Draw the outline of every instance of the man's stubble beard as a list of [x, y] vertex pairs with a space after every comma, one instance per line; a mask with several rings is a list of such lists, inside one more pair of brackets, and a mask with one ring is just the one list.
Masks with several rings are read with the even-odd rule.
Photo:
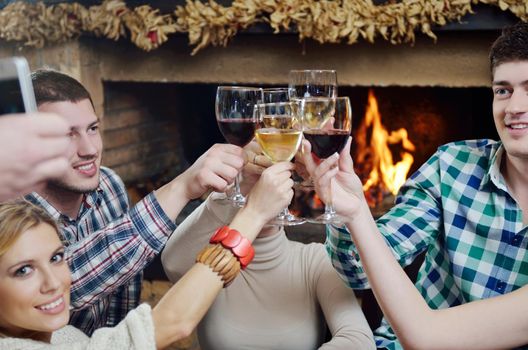
[[52, 179], [47, 182], [47, 186], [50, 191], [57, 192], [68, 192], [78, 194], [85, 194], [91, 192], [95, 190], [99, 187], [100, 177], [100, 171], [99, 169], [96, 175], [97, 179], [97, 183], [93, 186], [86, 188], [79, 187], [65, 182], [60, 179]]

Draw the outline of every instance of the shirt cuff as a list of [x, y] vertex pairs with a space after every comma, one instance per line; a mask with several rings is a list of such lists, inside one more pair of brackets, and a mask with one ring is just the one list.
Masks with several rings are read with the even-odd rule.
[[344, 226], [339, 228], [332, 225], [327, 225], [326, 234], [326, 243], [325, 243], [327, 252], [335, 269], [339, 275], [351, 288], [358, 289], [370, 289], [367, 278], [362, 266], [357, 249], [354, 244], [348, 231]]

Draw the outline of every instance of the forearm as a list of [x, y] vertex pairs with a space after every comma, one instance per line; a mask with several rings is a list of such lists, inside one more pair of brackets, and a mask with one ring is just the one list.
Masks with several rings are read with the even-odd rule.
[[158, 348], [163, 348], [172, 343], [189, 335], [203, 317], [211, 305], [222, 288], [223, 284], [221, 277], [214, 272], [210, 267], [200, 263], [196, 263], [167, 293], [159, 302], [153, 310], [153, 316], [155, 331], [156, 343]]
[[165, 271], [170, 280], [174, 282], [178, 280], [194, 264], [196, 255], [208, 242], [210, 238], [216, 229], [231, 222], [238, 209], [233, 206], [229, 201], [223, 200], [216, 200], [218, 193], [213, 193], [180, 224], [169, 239], [162, 253], [161, 259]]
[[177, 217], [183, 208], [191, 199], [187, 196], [184, 180], [184, 174], [180, 175], [168, 183], [161, 187], [155, 191], [155, 195], [160, 205], [171, 220], [175, 221]]
[[[160, 301], [153, 311], [153, 316], [156, 333], [157, 346], [161, 348], [190, 334], [197, 325], [212, 304], [223, 285], [221, 277], [213, 271], [210, 267], [200, 263], [196, 263], [169, 291]], [[240, 210], [231, 223], [230, 228], [237, 230], [250, 241], [252, 242], [258, 234], [265, 223], [261, 218], [246, 207]]]
[[417, 339], [431, 330], [429, 321], [433, 313], [397, 261], [378, 229], [366, 204], [363, 205], [362, 214], [347, 223], [348, 228], [356, 245], [371, 287], [384, 314], [388, 319], [400, 341], [404, 344], [410, 340]]

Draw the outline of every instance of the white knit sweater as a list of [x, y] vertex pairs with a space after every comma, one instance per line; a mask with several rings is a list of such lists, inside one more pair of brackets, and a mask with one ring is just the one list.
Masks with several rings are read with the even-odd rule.
[[87, 337], [83, 332], [71, 326], [67, 326], [53, 333], [51, 343], [47, 343], [28, 339], [18, 338], [0, 338], [0, 350], [123, 350], [127, 349], [136, 350], [156, 350], [153, 320], [150, 306], [147, 304], [142, 304], [137, 308], [129, 312], [125, 318], [117, 326], [110, 328], [102, 328], [98, 329], [93, 333], [91, 338]]

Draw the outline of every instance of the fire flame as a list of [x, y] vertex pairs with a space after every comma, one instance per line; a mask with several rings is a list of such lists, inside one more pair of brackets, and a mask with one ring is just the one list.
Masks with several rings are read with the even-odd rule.
[[[356, 135], [356, 143], [358, 147], [358, 151], [355, 163], [371, 171], [370, 172], [367, 179], [364, 183], [363, 190], [366, 192], [373, 188], [379, 187], [382, 192], [387, 191], [395, 195], [404, 183], [414, 159], [410, 152], [415, 150], [414, 144], [409, 140], [407, 130], [403, 128], [389, 133], [382, 124], [377, 101], [372, 90], [369, 91], [367, 109], [361, 126], [360, 126]], [[401, 160], [395, 163], [389, 145], [399, 144], [401, 142], [402, 151], [400, 154]], [[370, 140], [367, 139], [369, 129], [371, 129], [371, 135]]]

